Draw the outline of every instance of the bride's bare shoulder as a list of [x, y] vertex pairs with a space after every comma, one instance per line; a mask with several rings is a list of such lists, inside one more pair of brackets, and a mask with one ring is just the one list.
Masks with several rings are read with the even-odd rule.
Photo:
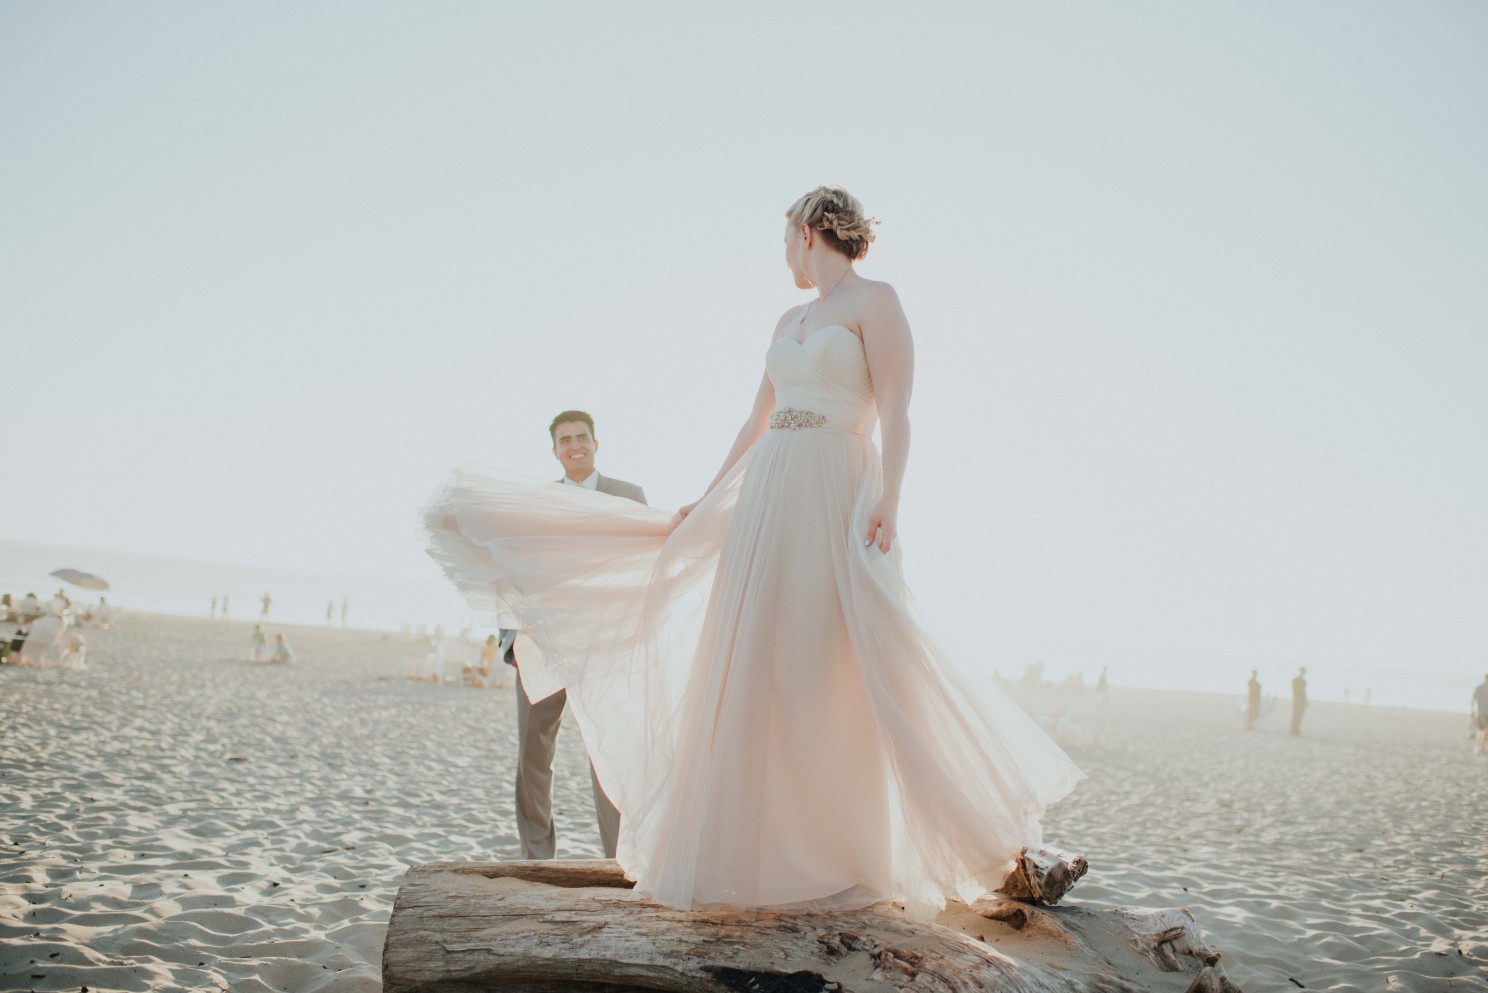
[[891, 301], [897, 304], [898, 296], [893, 286], [886, 281], [863, 278], [856, 290], [862, 298], [872, 304], [882, 303]]
[[772, 335], [772, 341], [781, 337], [787, 327], [795, 321], [803, 312], [808, 304], [801, 304], [788, 309], [779, 319]]
[[855, 290], [857, 298], [854, 302], [854, 309], [859, 316], [860, 324], [865, 330], [868, 325], [877, 326], [886, 322], [893, 324], [903, 323], [905, 319], [903, 307], [893, 286], [885, 281], [864, 279]]

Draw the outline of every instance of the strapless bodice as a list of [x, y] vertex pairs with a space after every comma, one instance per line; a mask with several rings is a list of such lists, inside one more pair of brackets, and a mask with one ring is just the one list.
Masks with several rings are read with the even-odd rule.
[[[814, 330], [801, 341], [786, 335], [772, 343], [767, 353], [766, 368], [775, 390], [777, 426], [825, 427], [870, 436], [878, 416], [864, 348], [859, 337], [843, 325], [829, 325]], [[794, 415], [790, 411], [818, 415], [822, 420]]]

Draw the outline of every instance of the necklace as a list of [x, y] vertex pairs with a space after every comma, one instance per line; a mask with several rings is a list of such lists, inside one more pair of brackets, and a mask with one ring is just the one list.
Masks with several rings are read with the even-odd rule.
[[852, 271], [850, 265], [842, 274], [830, 290], [816, 301], [809, 307], [798, 317], [797, 326], [803, 325], [807, 317], [813, 313], [826, 299], [832, 295], [844, 279], [847, 274]]

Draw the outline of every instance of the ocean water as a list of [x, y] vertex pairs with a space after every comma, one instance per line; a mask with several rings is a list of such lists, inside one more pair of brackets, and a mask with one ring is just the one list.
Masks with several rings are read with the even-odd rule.
[[63, 583], [48, 574], [62, 568], [74, 568], [100, 575], [112, 588], [102, 594], [110, 603], [126, 610], [186, 616], [209, 617], [215, 596], [220, 617], [224, 598], [230, 618], [253, 621], [259, 617], [265, 592], [271, 595], [270, 623], [325, 625], [327, 602], [334, 603], [332, 622], [340, 626], [342, 598], [347, 599], [347, 627], [389, 631], [443, 625], [452, 633], [467, 627], [478, 627], [476, 619], [452, 589], [435, 575], [426, 583], [362, 576], [271, 569], [0, 539], [0, 593], [9, 592], [17, 599], [32, 591], [44, 600], [62, 588], [75, 603], [97, 603], [100, 594]]

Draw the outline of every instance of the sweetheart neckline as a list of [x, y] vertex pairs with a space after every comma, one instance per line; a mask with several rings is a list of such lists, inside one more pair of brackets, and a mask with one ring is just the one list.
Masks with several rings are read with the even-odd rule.
[[780, 340], [789, 340], [804, 348], [805, 344], [822, 331], [835, 328], [845, 331], [862, 345], [862, 340], [858, 335], [844, 325], [838, 324], [830, 324], [814, 329], [800, 340], [789, 334], [783, 335]]

